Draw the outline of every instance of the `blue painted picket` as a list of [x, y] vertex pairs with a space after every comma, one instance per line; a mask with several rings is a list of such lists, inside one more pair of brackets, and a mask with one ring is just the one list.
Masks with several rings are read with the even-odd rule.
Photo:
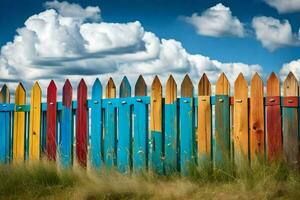
[[120, 99], [120, 103], [118, 111], [118, 134], [117, 155], [117, 161], [118, 170], [123, 173], [128, 173], [130, 172], [131, 164], [132, 147], [131, 142], [132, 137], [131, 132], [131, 107], [126, 98], [131, 96], [131, 87], [127, 78], [128, 77], [124, 77], [121, 83], [120, 88], [120, 92], [119, 97], [123, 99]]
[[105, 166], [109, 168], [110, 168], [116, 165], [116, 145], [117, 143], [116, 138], [117, 140], [116, 133], [116, 111], [115, 107], [110, 99], [116, 97], [116, 90], [115, 85], [112, 79], [113, 78], [110, 78], [107, 84], [106, 89], [106, 98], [109, 100], [104, 104], [105, 110], [105, 118], [104, 139], [104, 158]]
[[[0, 112], [0, 163], [8, 163], [10, 159], [10, 152], [12, 148], [11, 141], [11, 112], [7, 111], [5, 112]], [[6, 106], [5, 104], [10, 102], [10, 94], [8, 89], [6, 85], [4, 85], [1, 90], [0, 97], [0, 103], [5, 103], [1, 106]]]
[[134, 172], [138, 172], [147, 170], [148, 165], [148, 141], [149, 143], [148, 136], [148, 106], [145, 101], [145, 99], [143, 102], [143, 96], [147, 96], [147, 87], [145, 82], [142, 76], [139, 76], [135, 86], [135, 92], [136, 100], [134, 101], [133, 108], [134, 131], [133, 142], [133, 168]]
[[92, 91], [92, 95], [91, 116], [91, 135], [90, 133], [91, 144], [90, 149], [91, 163], [94, 168], [98, 168], [102, 167], [103, 163], [102, 150], [101, 148], [102, 144], [103, 129], [102, 128], [102, 88], [101, 82], [97, 78], [93, 86]]
[[63, 87], [62, 111], [61, 118], [61, 132], [59, 146], [60, 160], [60, 164], [64, 167], [70, 167], [72, 163], [72, 154], [73, 134], [73, 125], [72, 104], [72, 88], [71, 84], [69, 80], [66, 80], [66, 81]]

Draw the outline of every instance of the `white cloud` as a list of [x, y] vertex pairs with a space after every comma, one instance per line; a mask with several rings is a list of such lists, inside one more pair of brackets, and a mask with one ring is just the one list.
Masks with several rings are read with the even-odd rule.
[[300, 1], [298, 0], [265, 0], [266, 3], [272, 7], [276, 8], [276, 10], [280, 13], [289, 13], [296, 12], [300, 11]]
[[[160, 39], [153, 33], [145, 31], [140, 22], [120, 23], [112, 23], [92, 21], [78, 20], [78, 16], [66, 16], [61, 13], [69, 10], [68, 5], [73, 7], [78, 5], [63, 3], [63, 11], [59, 8], [53, 9], [49, 9], [36, 15], [30, 17], [25, 21], [25, 26], [17, 30], [17, 34], [12, 42], [8, 43], [1, 48], [0, 61], [0, 81], [22, 81], [30, 88], [34, 80], [38, 80], [44, 90], [48, 84], [50, 79], [55, 79], [60, 87], [66, 77], [75, 83], [83, 76], [90, 86], [95, 79], [100, 76], [104, 86], [108, 76], [112, 76], [118, 85], [123, 75], [127, 75], [132, 84], [134, 83], [139, 74], [144, 74], [146, 79], [151, 83], [153, 75], [159, 74], [163, 84], [167, 77], [171, 73], [179, 80], [183, 79], [183, 74], [189, 73], [196, 84], [203, 72], [206, 72], [213, 83], [221, 72], [227, 73], [230, 80], [234, 80], [239, 72], [243, 72], [248, 79], [256, 71], [261, 72], [262, 68], [258, 65], [250, 65], [242, 63], [223, 63], [205, 56], [198, 54], [193, 55], [187, 52], [179, 41], [168, 39]], [[79, 7], [79, 10], [86, 10], [86, 9]]]
[[284, 64], [280, 71], [280, 76], [282, 81], [286, 78], [289, 73], [289, 72], [293, 72], [297, 79], [300, 80], [300, 59], [296, 60], [294, 60], [288, 63]]
[[53, 1], [48, 1], [45, 3], [45, 7], [49, 9], [54, 9], [58, 11], [63, 17], [71, 17], [75, 19], [78, 19], [83, 21], [88, 20], [99, 21], [101, 20], [100, 13], [100, 8], [96, 6], [96, 7], [89, 6], [85, 8], [82, 8], [80, 5], [73, 3], [72, 4], [65, 1], [61, 2], [55, 0]]
[[198, 34], [201, 35], [212, 36], [217, 37], [231, 35], [240, 37], [244, 37], [245, 33], [243, 25], [239, 20], [237, 17], [233, 16], [231, 11], [229, 7], [224, 6], [224, 5], [220, 3], [203, 12], [201, 15], [195, 13], [190, 17], [185, 17], [185, 20], [196, 28]]
[[262, 17], [254, 17], [252, 21], [252, 26], [255, 30], [256, 38], [261, 42], [263, 46], [271, 51], [273, 51], [278, 48], [285, 46], [298, 46], [299, 44], [299, 40], [296, 35], [292, 33], [292, 29], [290, 24], [289, 21], [285, 20], [281, 21], [277, 19], [270, 17], [260, 16]]

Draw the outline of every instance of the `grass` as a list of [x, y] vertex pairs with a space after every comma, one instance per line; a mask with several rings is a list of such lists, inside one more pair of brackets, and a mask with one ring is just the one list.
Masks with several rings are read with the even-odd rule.
[[220, 169], [213, 172], [210, 168], [206, 166], [199, 168], [192, 168], [188, 177], [181, 177], [175, 174], [168, 176], [159, 177], [151, 173], [136, 175], [122, 175], [114, 171], [97, 173], [91, 171], [87, 172], [81, 169], [65, 170], [60, 170], [51, 163], [44, 162], [39, 164], [9, 165], [4, 165], [0, 167], [0, 199], [85, 199], [89, 200], [98, 199], [200, 199], [294, 199], [300, 199], [300, 175], [294, 171], [289, 169], [285, 164], [281, 163], [271, 165], [261, 165], [247, 169], [247, 167], [238, 173], [233, 170], [226, 172]]

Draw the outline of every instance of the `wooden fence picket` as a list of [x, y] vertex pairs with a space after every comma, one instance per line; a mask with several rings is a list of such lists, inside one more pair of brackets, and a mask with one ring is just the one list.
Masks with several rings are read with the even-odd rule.
[[91, 163], [93, 167], [98, 169], [103, 166], [103, 154], [102, 149], [101, 147], [103, 143], [102, 138], [103, 138], [102, 119], [103, 121], [102, 114], [102, 86], [100, 80], [97, 78], [94, 83], [92, 89], [92, 95], [91, 116], [91, 131], [90, 136], [91, 142], [90, 153]]
[[154, 80], [151, 87], [150, 100], [150, 120], [151, 142], [151, 166], [153, 170], [159, 174], [163, 174], [164, 170], [163, 157], [164, 142], [163, 140], [164, 138], [162, 128], [162, 86], [158, 76], [155, 76]]
[[47, 134], [46, 145], [46, 153], [48, 160], [56, 160], [56, 136], [57, 126], [56, 128], [57, 120], [57, 88], [54, 81], [52, 80], [49, 85], [47, 91]]
[[283, 87], [284, 92], [283, 111], [283, 150], [285, 159], [289, 165], [295, 168], [299, 168], [299, 147], [298, 134], [299, 130], [298, 117], [298, 108], [299, 104], [298, 99], [298, 92], [299, 88], [297, 79], [291, 71], [284, 82]]
[[85, 82], [82, 78], [77, 89], [77, 103], [76, 124], [76, 157], [78, 162], [82, 167], [86, 167], [87, 165], [87, 139], [88, 129], [87, 122], [88, 124], [87, 105], [87, 87]]
[[229, 99], [230, 91], [230, 85], [226, 75], [222, 73], [216, 83], [216, 87], [215, 110], [215, 133], [212, 140], [213, 146], [213, 163], [215, 167], [221, 169], [228, 166], [230, 159], [230, 145], [231, 141], [230, 132], [230, 103]]
[[19, 84], [16, 89], [15, 96], [15, 104], [14, 119], [13, 138], [13, 160], [16, 161], [24, 161], [25, 157], [25, 112], [18, 112], [19, 108], [18, 106], [21, 105], [25, 105], [26, 103], [26, 92], [21, 82]]
[[73, 141], [73, 134], [72, 103], [72, 87], [70, 82], [67, 78], [63, 87], [62, 98], [62, 108], [61, 129], [61, 134], [60, 143], [59, 149], [60, 163], [63, 167], [70, 167], [72, 163]]
[[181, 85], [180, 111], [180, 129], [179, 127], [180, 133], [180, 169], [182, 174], [188, 174], [191, 167], [194, 167], [195, 163], [195, 137], [194, 112], [193, 103], [194, 105], [193, 98], [193, 84], [191, 80], [188, 75], [186, 75]]
[[[116, 131], [116, 125], [115, 127], [116, 119], [116, 113], [114, 105], [109, 101], [106, 106], [105, 111], [105, 118], [104, 139], [104, 158], [105, 166], [109, 168], [115, 166], [116, 164], [116, 152], [117, 154], [116, 147], [116, 138], [117, 140]], [[106, 98], [108, 99], [112, 98], [116, 98], [116, 88], [114, 82], [112, 78], [110, 78], [106, 86]]]
[[[8, 111], [4, 112], [1, 112], [0, 115], [0, 163], [7, 163], [10, 161], [11, 151], [11, 124], [10, 126], [11, 113]], [[1, 90], [0, 95], [0, 103], [4, 103], [3, 107], [4, 106], [6, 106], [6, 104], [10, 103], [10, 92], [8, 87], [6, 86], [8, 85], [4, 85]]]
[[134, 103], [133, 113], [134, 119], [134, 126], [133, 149], [133, 169], [136, 173], [137, 172], [148, 169], [147, 168], [148, 160], [148, 155], [149, 151], [148, 144], [149, 143], [148, 138], [148, 107], [143, 101], [141, 98], [147, 95], [147, 86], [144, 80], [143, 76], [140, 75], [136, 83], [135, 88], [135, 95], [137, 99]]
[[210, 97], [211, 95], [211, 85], [205, 73], [204, 73], [201, 78], [198, 85], [198, 130], [197, 128], [198, 134], [198, 163], [203, 167], [211, 162], [212, 156], [212, 145], [211, 147], [212, 132], [211, 105]]
[[266, 95], [266, 139], [267, 159], [270, 161], [276, 160], [281, 157], [282, 153], [282, 129], [281, 110], [280, 103], [281, 105], [280, 94], [280, 82], [275, 73], [273, 71], [267, 80]]
[[118, 134], [117, 155], [117, 165], [120, 172], [124, 173], [128, 173], [130, 172], [131, 164], [132, 147], [131, 126], [131, 107], [127, 99], [126, 100], [127, 97], [131, 97], [131, 87], [129, 82], [126, 76], [125, 76], [122, 81], [120, 85], [119, 96], [120, 98], [126, 98], [120, 102], [121, 103], [118, 110]]
[[247, 164], [249, 154], [248, 150], [249, 148], [248, 119], [248, 86], [247, 82], [242, 74], [240, 73], [235, 82], [234, 87], [234, 142], [234, 156], [235, 164], [239, 167], [243, 166], [243, 165]]
[[30, 104], [30, 115], [29, 136], [29, 160], [34, 161], [39, 160], [41, 155], [40, 155], [41, 135], [41, 100], [42, 94], [41, 89], [38, 83], [39, 82], [36, 82], [33, 87], [31, 91]]
[[170, 75], [167, 81], [166, 85], [165, 106], [164, 104], [165, 114], [165, 123], [164, 121], [165, 127], [165, 169], [167, 174], [169, 174], [177, 171], [178, 169], [177, 165], [178, 163], [178, 143], [177, 145], [178, 137], [178, 131], [177, 110], [177, 86], [175, 81], [172, 75]]
[[250, 123], [249, 127], [250, 129], [250, 134], [249, 138], [250, 142], [250, 156], [251, 163], [255, 164], [255, 162], [259, 161], [264, 159], [264, 149], [265, 145], [264, 140], [265, 136], [264, 125], [264, 89], [263, 82], [258, 73], [255, 73], [251, 80], [250, 89]]

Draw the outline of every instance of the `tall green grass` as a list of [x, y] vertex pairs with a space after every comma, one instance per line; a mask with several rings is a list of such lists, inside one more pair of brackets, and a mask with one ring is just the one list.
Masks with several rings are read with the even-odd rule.
[[0, 166], [0, 198], [3, 199], [96, 199], [300, 199], [300, 177], [298, 172], [291, 170], [282, 162], [275, 163], [271, 165], [264, 164], [260, 164], [237, 171], [232, 165], [218, 170], [212, 170], [210, 162], [200, 167], [191, 167], [189, 175], [185, 177], [175, 174], [167, 176], [158, 176], [153, 173], [122, 175], [113, 170], [97, 172], [78, 169], [66, 170], [61, 170], [51, 163], [42, 162], [38, 164], [6, 165]]

